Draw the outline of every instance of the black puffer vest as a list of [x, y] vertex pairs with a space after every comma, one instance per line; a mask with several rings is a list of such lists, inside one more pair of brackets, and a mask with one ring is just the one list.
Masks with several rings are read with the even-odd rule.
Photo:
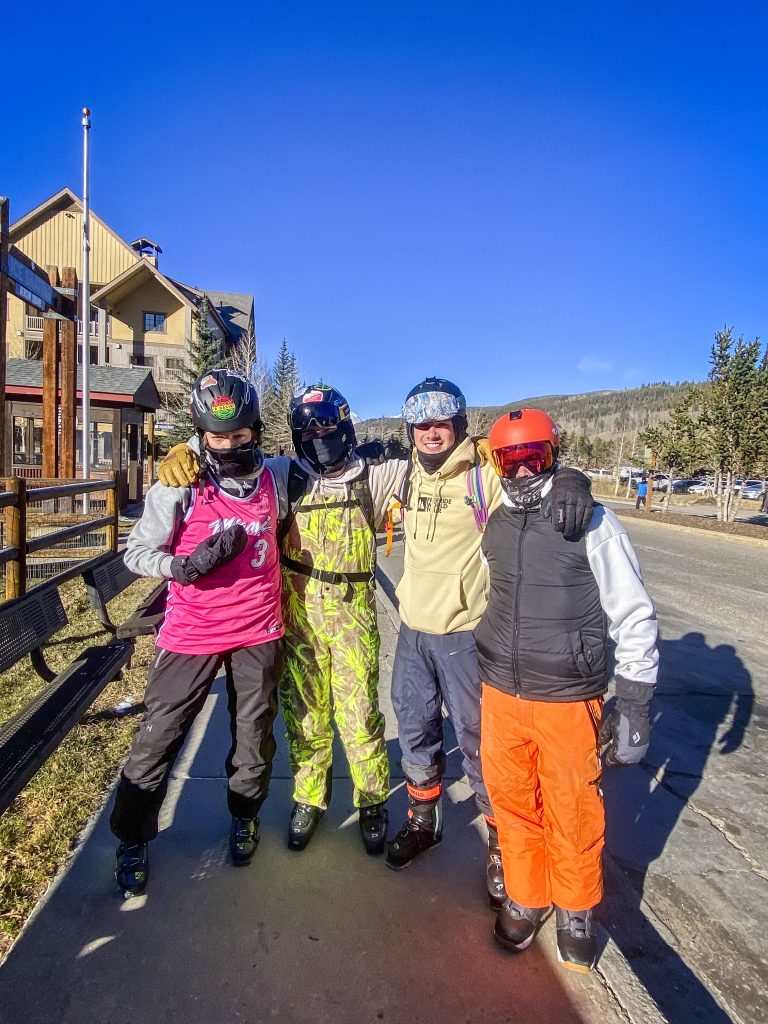
[[551, 520], [543, 518], [539, 510], [523, 513], [503, 505], [491, 515], [481, 546], [490, 570], [490, 593], [487, 608], [475, 631], [481, 679], [506, 692], [528, 699], [552, 702], [578, 701], [602, 695], [607, 687], [604, 614], [600, 602], [598, 586], [587, 558], [585, 537], [570, 542], [552, 528]]

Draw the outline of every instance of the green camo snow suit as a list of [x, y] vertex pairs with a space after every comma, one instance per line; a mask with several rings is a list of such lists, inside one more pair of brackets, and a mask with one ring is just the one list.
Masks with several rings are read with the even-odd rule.
[[[366, 473], [353, 483], [327, 488], [322, 480], [308, 480], [300, 501], [295, 507], [282, 542], [283, 604], [286, 650], [286, 664], [281, 690], [282, 713], [287, 726], [291, 764], [295, 779], [294, 800], [325, 809], [330, 799], [333, 737], [332, 712], [348, 759], [357, 808], [383, 802], [389, 795], [389, 768], [384, 736], [384, 719], [377, 702], [379, 644], [373, 578], [376, 550]], [[365, 574], [372, 582], [335, 582], [311, 577], [295, 570], [297, 562], [321, 573]]]

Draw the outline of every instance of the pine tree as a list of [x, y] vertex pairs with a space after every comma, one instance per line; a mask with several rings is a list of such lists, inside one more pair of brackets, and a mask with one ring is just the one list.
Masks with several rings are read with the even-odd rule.
[[291, 401], [301, 388], [302, 382], [298, 371], [295, 354], [288, 349], [287, 342], [283, 337], [277, 359], [271, 371], [262, 406], [262, 418], [265, 425], [263, 445], [267, 454], [280, 454], [292, 450], [291, 432], [288, 422], [288, 417]]
[[167, 447], [187, 441], [194, 430], [189, 412], [190, 397], [194, 384], [208, 371], [223, 364], [222, 347], [208, 321], [210, 308], [207, 297], [204, 295], [198, 308], [194, 337], [188, 341], [184, 367], [179, 374], [179, 381], [182, 387], [181, 393], [169, 393], [166, 397], [170, 418], [173, 428], [167, 436]]

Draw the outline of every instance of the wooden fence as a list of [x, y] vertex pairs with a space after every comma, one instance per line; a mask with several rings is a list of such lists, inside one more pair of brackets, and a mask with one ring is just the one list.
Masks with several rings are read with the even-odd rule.
[[[4, 530], [3, 545], [0, 549], [0, 567], [5, 567], [5, 601], [23, 597], [27, 587], [27, 557], [74, 538], [79, 538], [97, 530], [105, 530], [105, 545], [96, 556], [83, 559], [72, 558], [73, 564], [49, 577], [58, 584], [79, 575], [104, 558], [104, 552], [117, 552], [119, 503], [121, 481], [118, 473], [112, 472], [108, 479], [75, 482], [42, 486], [29, 486], [26, 479], [14, 476], [6, 479], [0, 495], [0, 508], [4, 515]], [[31, 503], [52, 502], [63, 499], [70, 503], [76, 496], [95, 492], [106, 492], [106, 514], [98, 516], [77, 515], [77, 522], [47, 531], [42, 536], [31, 536], [28, 527], [28, 510]], [[71, 521], [73, 512], [65, 517]], [[57, 518], [55, 512], [47, 518]]]

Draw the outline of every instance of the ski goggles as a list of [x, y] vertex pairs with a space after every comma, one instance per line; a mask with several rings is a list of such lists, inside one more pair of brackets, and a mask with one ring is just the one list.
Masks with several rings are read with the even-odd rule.
[[402, 416], [405, 422], [412, 425], [437, 422], [449, 420], [460, 414], [465, 414], [465, 409], [457, 397], [445, 392], [423, 392], [407, 399], [402, 408]]
[[538, 475], [550, 469], [554, 463], [554, 452], [551, 444], [546, 441], [542, 441], [508, 446], [492, 451], [492, 459], [498, 475], [505, 478], [514, 478], [522, 467], [526, 468], [534, 475]]
[[320, 428], [334, 428], [338, 426], [343, 418], [341, 409], [332, 402], [314, 402], [303, 404], [292, 410], [290, 416], [290, 426], [293, 431], [305, 431]]

